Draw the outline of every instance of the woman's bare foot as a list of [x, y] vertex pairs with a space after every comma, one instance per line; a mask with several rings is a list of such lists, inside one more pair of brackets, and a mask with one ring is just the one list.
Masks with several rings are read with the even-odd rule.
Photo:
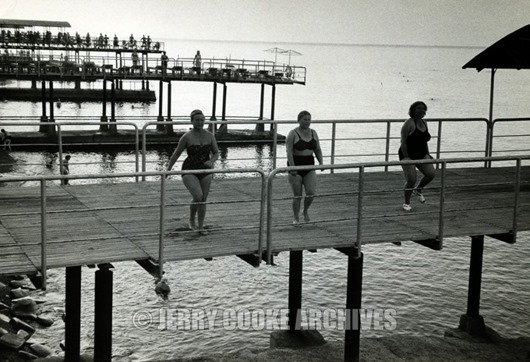
[[190, 219], [188, 223], [189, 229], [191, 230], [195, 230], [196, 228], [195, 221]]
[[310, 218], [307, 212], [304, 212], [304, 222], [310, 222]]

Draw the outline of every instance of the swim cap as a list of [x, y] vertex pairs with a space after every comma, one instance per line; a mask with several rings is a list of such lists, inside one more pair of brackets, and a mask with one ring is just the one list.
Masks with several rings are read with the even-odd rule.
[[203, 112], [199, 109], [196, 109], [192, 111], [190, 115], [191, 120], [193, 120], [193, 119], [196, 115], [200, 114], [204, 116]]

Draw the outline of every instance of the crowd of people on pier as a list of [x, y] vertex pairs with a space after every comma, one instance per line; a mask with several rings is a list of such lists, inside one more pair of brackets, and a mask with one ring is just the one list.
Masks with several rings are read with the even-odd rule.
[[162, 48], [162, 43], [158, 41], [154, 42], [149, 35], [143, 35], [138, 41], [132, 33], [128, 39], [121, 39], [121, 41], [115, 33], [111, 44], [109, 35], [101, 33], [96, 37], [92, 37], [88, 31], [84, 37], [77, 32], [73, 36], [68, 32], [58, 32], [55, 34], [48, 30], [43, 32], [30, 30], [26, 31], [22, 31], [17, 29], [14, 31], [3, 29], [0, 32], [0, 43], [6, 47], [11, 46], [44, 47], [52, 48], [57, 47], [87, 48], [106, 49], [135, 49], [158, 52]]
[[[204, 224], [206, 213], [206, 204], [212, 180], [214, 174], [203, 171], [212, 169], [219, 156], [219, 151], [214, 134], [204, 129], [205, 117], [201, 110], [196, 109], [189, 114], [193, 128], [183, 135], [169, 160], [167, 171], [170, 171], [185, 150], [188, 156], [182, 164], [182, 171], [196, 170], [201, 172], [188, 172], [182, 175], [182, 180], [192, 197], [188, 225], [191, 230], [195, 230], [201, 235], [208, 235]], [[293, 169], [288, 171], [288, 180], [293, 194], [292, 207], [293, 219], [292, 224], [297, 227], [302, 223], [307, 223], [311, 221], [309, 211], [317, 191], [317, 179], [315, 163], [315, 157], [320, 166], [324, 166], [322, 150], [317, 132], [311, 128], [311, 114], [304, 110], [299, 113], [297, 118], [298, 126], [290, 131], [286, 140], [287, 166], [310, 166], [305, 169]], [[416, 101], [409, 108], [409, 118], [403, 124], [401, 129], [400, 146], [397, 153], [401, 161], [412, 161], [402, 165], [405, 179], [403, 211], [412, 212], [411, 200], [413, 194], [422, 203], [427, 202], [422, 190], [435, 178], [434, 164], [414, 161], [433, 159], [429, 151], [428, 143], [431, 138], [425, 118], [427, 107], [423, 101]], [[422, 177], [418, 184], [416, 168], [421, 172]], [[301, 210], [303, 219], [299, 219]]]

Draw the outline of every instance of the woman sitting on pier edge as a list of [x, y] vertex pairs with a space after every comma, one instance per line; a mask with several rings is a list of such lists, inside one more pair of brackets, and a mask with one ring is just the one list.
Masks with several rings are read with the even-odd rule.
[[[298, 120], [299, 126], [289, 132], [286, 141], [286, 148], [288, 161], [287, 166], [315, 165], [313, 153], [317, 157], [319, 164], [323, 165], [323, 159], [319, 139], [316, 131], [310, 128], [311, 122], [311, 114], [307, 111], [301, 111], [298, 115]], [[304, 199], [303, 215], [305, 222], [310, 222], [308, 211], [313, 201], [316, 190], [316, 174], [315, 170], [300, 170], [298, 171], [290, 171], [288, 177], [294, 196], [292, 203], [293, 215], [293, 225], [299, 224], [299, 213], [301, 205], [302, 193], [304, 187], [306, 195]]]
[[[401, 129], [401, 145], [398, 152], [399, 160], [410, 160], [433, 159], [429, 152], [428, 142], [431, 138], [426, 121], [423, 119], [427, 111], [427, 107], [425, 103], [421, 101], [417, 101], [412, 104], [409, 109], [409, 119], [405, 121]], [[404, 194], [405, 202], [402, 207], [406, 211], [412, 211], [410, 204], [412, 193], [416, 195], [421, 203], [425, 203], [425, 198], [422, 193], [423, 188], [429, 184], [434, 179], [435, 173], [433, 164], [411, 164], [407, 165], [402, 165], [406, 181]], [[417, 176], [416, 171], [416, 167], [424, 175], [416, 187]]]
[[[212, 169], [219, 156], [219, 152], [216, 140], [213, 134], [203, 129], [205, 120], [205, 116], [201, 110], [195, 109], [190, 115], [193, 128], [181, 137], [175, 150], [169, 161], [168, 170], [169, 172], [185, 149], [187, 153], [187, 157], [182, 164], [182, 170], [191, 170]], [[209, 173], [198, 173], [196, 174], [186, 174], [181, 176], [184, 184], [191, 194], [193, 199], [190, 209], [189, 228], [193, 230], [197, 230], [202, 236], [208, 234], [204, 227], [204, 221], [206, 213], [206, 202], [209, 192], [213, 174]], [[198, 219], [196, 224], [195, 219], [196, 214]]]

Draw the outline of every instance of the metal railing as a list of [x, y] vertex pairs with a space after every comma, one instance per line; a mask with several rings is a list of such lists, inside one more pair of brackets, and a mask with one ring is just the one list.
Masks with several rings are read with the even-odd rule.
[[[282, 167], [274, 169], [269, 175], [267, 179], [267, 223], [266, 228], [267, 262], [272, 263], [272, 255], [274, 248], [272, 230], [272, 215], [274, 196], [275, 195], [273, 185], [276, 175], [280, 173], [286, 173], [292, 170], [301, 170], [342, 169], [357, 170], [358, 174], [358, 190], [350, 193], [357, 196], [356, 211], [358, 216], [344, 219], [352, 222], [356, 222], [357, 226], [355, 238], [352, 237], [351, 247], [355, 248], [357, 257], [360, 257], [363, 240], [363, 232], [362, 221], [364, 216], [363, 203], [365, 195], [364, 187], [365, 185], [364, 176], [367, 168], [372, 168], [379, 167], [421, 164], [439, 164], [441, 168], [440, 175], [438, 221], [438, 229], [436, 237], [441, 249], [443, 244], [445, 216], [444, 218], [445, 210], [444, 205], [447, 186], [446, 175], [447, 164], [496, 162], [509, 161], [515, 161], [515, 178], [513, 181], [514, 193], [513, 212], [511, 230], [512, 233], [516, 234], [518, 227], [519, 198], [521, 182], [521, 172], [522, 160], [530, 160], [530, 156], [515, 157], [511, 157], [487, 157], [465, 158], [417, 160], [363, 163], [357, 163], [337, 165], [299, 166]], [[393, 190], [389, 192], [403, 191], [403, 188]], [[320, 221], [311, 221], [312, 224], [318, 224]], [[471, 185], [475, 187], [480, 185]]]
[[[360, 160], [373, 161], [389, 161], [396, 160], [400, 139], [399, 133], [403, 120], [395, 119], [362, 119], [358, 120], [312, 120], [312, 127], [318, 131], [326, 163], [331, 165], [355, 162]], [[530, 133], [512, 132], [497, 134], [497, 124], [516, 126], [530, 120], [526, 118], [498, 119], [491, 126], [485, 118], [454, 118], [436, 119], [427, 119], [433, 138], [431, 152], [436, 159], [448, 157], [468, 157], [474, 154], [488, 157], [501, 153], [520, 153], [525, 154], [529, 152], [528, 143], [524, 141], [530, 137]], [[113, 125], [120, 129], [124, 125], [136, 128], [142, 127], [141, 134], [135, 140], [135, 171], [139, 172], [140, 143], [141, 141], [141, 171], [147, 171], [147, 159], [148, 149], [155, 144], [149, 142], [149, 129], [154, 126], [172, 127], [177, 126], [185, 126], [188, 130], [190, 125], [187, 116], [175, 116], [173, 121], [151, 122], [142, 117], [117, 117], [115, 122], [98, 122], [100, 117], [82, 117], [90, 122], [75, 122], [81, 118], [65, 117], [55, 117], [56, 122], [25, 122], [29, 117], [5, 117], [0, 117], [0, 128], [21, 127], [29, 125], [38, 126], [57, 127], [57, 145], [60, 154], [63, 143], [61, 130], [71, 126], [81, 125], [106, 126]], [[258, 124], [271, 124], [270, 142], [272, 150], [271, 169], [276, 168], [278, 164], [286, 162], [286, 156], [279, 154], [280, 134], [287, 126], [296, 127], [297, 121], [277, 120], [257, 120], [249, 117], [233, 118], [224, 120], [205, 122], [208, 127], [225, 125], [236, 128], [249, 124], [253, 129]], [[465, 139], [466, 144], [454, 141], [457, 135], [466, 132], [472, 136]], [[22, 146], [14, 140], [11, 145], [13, 151]], [[255, 159], [251, 157], [238, 159], [244, 163]], [[508, 141], [511, 147], [504, 147]], [[383, 165], [387, 171], [390, 165]], [[332, 167], [329, 172], [336, 172]], [[3, 119], [9, 119], [8, 123]], [[500, 141], [494, 143], [494, 139]], [[505, 141], [501, 145], [500, 140]], [[93, 145], [93, 141], [88, 146]]]
[[[158, 53], [145, 54], [138, 50], [138, 58], [132, 59], [132, 49], [121, 53], [110, 56], [95, 55], [88, 53], [84, 57], [73, 51], [64, 58], [55, 54], [43, 54], [36, 57], [13, 57], [22, 60], [0, 62], [0, 73], [14, 76], [29, 75], [81, 76], [84, 80], [86, 76], [101, 74], [104, 79], [109, 75], [120, 78], [128, 78], [155, 74], [175, 80], [192, 77], [201, 80], [229, 80], [233, 81], [244, 80], [254, 81], [306, 83], [307, 68], [303, 66], [281, 64], [273, 61], [223, 58], [203, 58], [199, 66], [193, 58], [169, 58], [164, 62]], [[113, 48], [108, 48], [110, 52]]]
[[[139, 141], [139, 132], [137, 124], [130, 122], [75, 122], [8, 122], [0, 121], [0, 128], [11, 126], [22, 126], [45, 127], [49, 130], [55, 131], [56, 139], [51, 142], [43, 144], [39, 144], [39, 146], [46, 145], [52, 146], [57, 145], [59, 166], [59, 170], [63, 168], [63, 157], [64, 151], [63, 132], [64, 128], [84, 126], [99, 126], [104, 125], [108, 126], [112, 125], [117, 128], [128, 127], [132, 127], [134, 131], [134, 150], [135, 160], [134, 164], [135, 172], [139, 172], [139, 162], [140, 158]], [[94, 142], [88, 142], [84, 144], [80, 143], [76, 143], [76, 145], [84, 145], [88, 147], [93, 146]], [[10, 147], [15, 148], [21, 144], [14, 143]], [[30, 146], [34, 144], [22, 145], [25, 146]], [[88, 163], [82, 163], [86, 165]]]
[[[114, 174], [101, 174], [95, 175], [91, 174], [60, 176], [56, 175], [46, 176], [11, 177], [2, 177], [1, 183], [12, 183], [30, 181], [37, 181], [40, 185], [40, 191], [39, 195], [40, 203], [40, 212], [25, 211], [25, 215], [34, 214], [40, 214], [41, 218], [40, 223], [40, 230], [41, 266], [40, 270], [43, 280], [43, 287], [46, 288], [48, 247], [47, 245], [49, 228], [47, 220], [47, 216], [50, 212], [57, 213], [62, 213], [74, 212], [74, 210], [56, 210], [50, 211], [47, 202], [47, 182], [57, 180], [71, 180], [113, 178], [111, 179], [128, 178], [133, 177], [137, 179], [141, 177], [150, 176], [154, 176], [159, 177], [160, 189], [160, 195], [159, 204], [143, 205], [135, 205], [134, 208], [145, 207], [159, 207], [158, 256], [158, 268], [159, 276], [162, 277], [164, 270], [164, 264], [165, 258], [164, 253], [166, 233], [165, 229], [166, 219], [165, 211], [166, 207], [173, 206], [167, 202], [166, 191], [166, 181], [167, 177], [174, 175], [196, 174], [203, 173], [254, 173], [259, 175], [261, 179], [261, 188], [259, 202], [259, 213], [258, 228], [256, 251], [260, 263], [263, 252], [263, 232], [265, 212], [266, 190], [266, 175], [262, 170], [247, 168], [249, 169], [218, 169], [202, 170], [147, 172], [124, 173]], [[104, 207], [97, 207], [75, 210], [75, 212], [88, 212], [107, 210], [118, 210], [123, 207], [112, 205]], [[249, 202], [244, 200], [233, 200], [224, 202], [217, 202], [217, 204], [234, 202], [238, 203]], [[191, 203], [178, 203], [178, 206], [189, 206]], [[12, 214], [0, 213], [3, 216], [8, 216]], [[211, 202], [206, 202], [206, 204], [214, 204]], [[147, 233], [141, 236], [149, 236]], [[131, 203], [136, 202], [131, 199]]]

